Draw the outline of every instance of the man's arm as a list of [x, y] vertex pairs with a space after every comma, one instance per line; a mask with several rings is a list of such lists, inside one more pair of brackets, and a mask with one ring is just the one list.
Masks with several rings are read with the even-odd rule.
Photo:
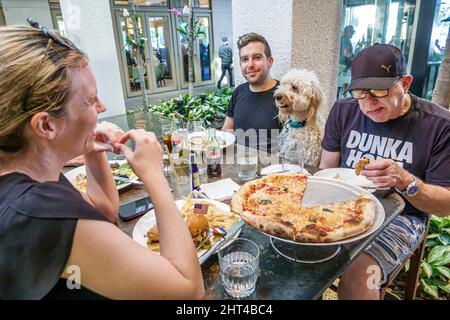
[[340, 151], [334, 152], [327, 151], [322, 148], [321, 158], [319, 167], [320, 169], [333, 168], [339, 167], [340, 157]]
[[[379, 188], [394, 187], [403, 192], [409, 184], [413, 181], [412, 175], [406, 170], [401, 167], [391, 159], [379, 159], [372, 161], [366, 165], [361, 173], [364, 176], [375, 183]], [[422, 181], [420, 181], [421, 188], [418, 194], [412, 197], [406, 197], [404, 198], [419, 210], [425, 212], [441, 216], [450, 215], [450, 187], [443, 187], [426, 183]]]
[[415, 207], [421, 211], [429, 213], [434, 214], [441, 217], [450, 215], [450, 187], [445, 188], [440, 186], [428, 184], [422, 182], [420, 192], [416, 196], [412, 197], [406, 197], [407, 200]]
[[222, 131], [226, 131], [230, 132], [234, 131], [234, 118], [227, 116], [226, 115], [225, 121], [221, 129]]

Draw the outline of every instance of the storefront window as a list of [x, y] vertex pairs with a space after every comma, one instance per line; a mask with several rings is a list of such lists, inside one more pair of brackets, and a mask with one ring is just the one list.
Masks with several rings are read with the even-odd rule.
[[[211, 60], [210, 26], [209, 17], [195, 17], [195, 20], [198, 20], [205, 31], [205, 35], [200, 36], [194, 43], [194, 82], [197, 84], [207, 81], [212, 81]], [[180, 48], [181, 52], [184, 81], [188, 83], [188, 42], [186, 37], [178, 32]]]
[[430, 42], [426, 73], [422, 96], [423, 97], [431, 100], [433, 91], [435, 86], [439, 70], [443, 56], [450, 23], [449, 19], [450, 13], [450, 2], [442, 1], [438, 0], [433, 26]]
[[[181, 18], [169, 11], [169, 7], [177, 6], [182, 8], [183, 0], [152, 1], [152, 5], [157, 3], [169, 5], [167, 8], [153, 8], [149, 6], [141, 5], [136, 7], [136, 15], [139, 26], [140, 34], [143, 40], [141, 52], [145, 67], [145, 84], [149, 94], [164, 92], [174, 90], [180, 90], [188, 86], [188, 46], [187, 39], [175, 29], [182, 21], [187, 21], [186, 17]], [[134, 31], [131, 17], [132, 13], [127, 1], [110, 0], [115, 14], [117, 31], [119, 39], [122, 69], [122, 73], [125, 80], [126, 94], [129, 98], [137, 96], [141, 93], [141, 82], [137, 60], [137, 51], [134, 42]], [[210, 1], [195, 1], [197, 6], [194, 10], [194, 20], [199, 22], [205, 30], [206, 35], [200, 37], [195, 40], [193, 49], [194, 65], [194, 86], [198, 86], [213, 83], [213, 68], [211, 63], [213, 50], [211, 36], [211, 13], [207, 10], [198, 8], [209, 6]], [[113, 7], [118, 4], [126, 4], [126, 7]], [[131, 15], [124, 18], [124, 14]]]
[[209, 23], [209, 19], [206, 17], [199, 18], [201, 24], [205, 27], [206, 34], [207, 35], [198, 40], [199, 46], [200, 65], [201, 79], [203, 81], [207, 81], [211, 80], [211, 71], [210, 48], [210, 42], [208, 29]]
[[[168, 1], [164, 0], [134, 0], [134, 3], [139, 6], [168, 6]], [[116, 0], [113, 2], [117, 5], [125, 5], [125, 6], [129, 5], [128, 1], [126, 0]]]
[[153, 56], [152, 57], [152, 63], [155, 74], [156, 88], [173, 88], [175, 85], [173, 75], [173, 67], [172, 58], [173, 54], [171, 44], [169, 20], [168, 16], [163, 17], [149, 17], [148, 21], [150, 33], [150, 42]]
[[351, 63], [355, 55], [365, 48], [376, 43], [388, 43], [399, 47], [402, 51], [407, 62], [410, 54], [410, 46], [414, 16], [416, 5], [416, 0], [344, 0], [344, 6], [339, 63], [338, 88], [338, 98], [342, 97], [345, 90], [349, 83], [351, 78], [350, 69]]
[[[210, 8], [210, 0], [194, 0], [194, 7], [197, 8]], [[176, 7], [182, 8], [183, 7], [189, 3], [189, 0], [174, 0], [173, 3], [174, 3], [173, 6]]]
[[[121, 16], [120, 21], [121, 32], [122, 40], [122, 47], [125, 55], [125, 59], [127, 66], [126, 71], [128, 78], [129, 86], [131, 93], [136, 93], [141, 91], [141, 82], [139, 70], [138, 65], [138, 60], [137, 56], [138, 54], [136, 46], [134, 43], [134, 32], [132, 19], [130, 17], [126, 17]], [[140, 36], [145, 44], [140, 46], [141, 57], [145, 65], [147, 61], [145, 46], [146, 37], [144, 36], [141, 16], [137, 16], [137, 20], [138, 28]], [[146, 87], [148, 90], [148, 77], [147, 72], [145, 69], [144, 79], [145, 78]]]

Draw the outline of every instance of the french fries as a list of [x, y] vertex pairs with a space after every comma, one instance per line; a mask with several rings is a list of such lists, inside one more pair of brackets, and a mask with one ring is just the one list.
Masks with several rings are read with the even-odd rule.
[[[197, 199], [192, 199], [190, 194], [185, 200], [185, 202], [180, 210], [182, 216], [185, 221], [187, 220], [189, 216], [193, 214], [195, 204], [208, 204], [208, 211], [205, 216], [207, 220], [210, 228], [215, 227], [219, 227], [223, 228], [227, 231], [239, 220], [239, 216], [231, 212], [225, 211], [219, 208], [215, 205], [205, 200]], [[153, 251], [159, 251], [159, 243], [154, 241], [149, 240], [152, 238], [149, 233], [152, 229], [147, 232], [148, 238], [148, 247]]]

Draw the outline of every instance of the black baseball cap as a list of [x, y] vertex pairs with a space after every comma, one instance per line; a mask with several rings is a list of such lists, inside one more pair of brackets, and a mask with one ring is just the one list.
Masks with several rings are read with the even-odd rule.
[[376, 44], [367, 48], [366, 48], [356, 55], [351, 65], [351, 82], [345, 91], [349, 91], [355, 89], [389, 89], [399, 77], [405, 75], [406, 73], [404, 58], [400, 49], [394, 46], [387, 44]]

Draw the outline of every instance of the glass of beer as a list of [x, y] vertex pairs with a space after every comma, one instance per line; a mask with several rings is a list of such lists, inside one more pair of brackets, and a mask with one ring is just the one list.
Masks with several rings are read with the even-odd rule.
[[163, 141], [164, 145], [166, 145], [170, 153], [172, 150], [172, 125], [170, 124], [165, 124], [161, 126]]

